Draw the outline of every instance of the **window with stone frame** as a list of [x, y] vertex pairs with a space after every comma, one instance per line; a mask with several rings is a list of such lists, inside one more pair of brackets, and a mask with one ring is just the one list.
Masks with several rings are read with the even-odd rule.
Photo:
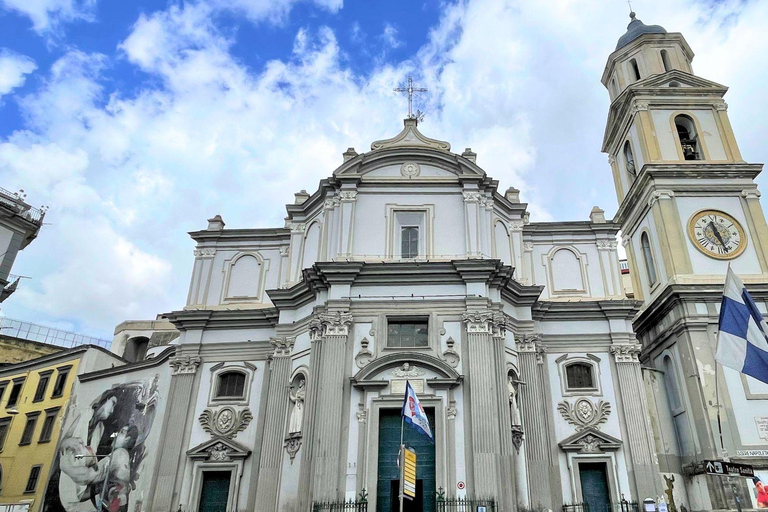
[[34, 493], [36, 489], [39, 479], [42, 467], [41, 465], [36, 465], [31, 468], [28, 480], [24, 492], [25, 494]]
[[400, 348], [407, 348], [426, 347], [429, 345], [428, 332], [428, 319], [417, 317], [415, 318], [400, 318], [388, 319], [387, 343], [387, 347]]
[[22, 446], [31, 444], [35, 429], [36, 425], [40, 412], [33, 413], [28, 413], [27, 416], [26, 422], [19, 445]]
[[40, 372], [39, 377], [38, 384], [36, 390], [33, 400], [33, 402], [39, 402], [44, 400], [45, 396], [52, 372], [51, 370], [46, 372]]
[[8, 381], [2, 381], [4, 382], [0, 382], [0, 401], [1, 403], [4, 396], [9, 383]]
[[52, 398], [60, 397], [63, 395], [68, 375], [71, 368], [71, 365], [63, 367], [57, 368], [57, 377], [55, 381], [52, 394]]
[[566, 390], [592, 390], [596, 389], [594, 370], [594, 366], [591, 364], [583, 362], [576, 362], [565, 365], [566, 379]]
[[20, 379], [15, 379], [12, 386], [6, 406], [8, 408], [15, 407], [17, 404], [25, 381], [24, 377]]
[[0, 452], [2, 452], [8, 433], [10, 429], [11, 422], [11, 418], [2, 418], [0, 421]]
[[54, 430], [55, 422], [59, 409], [58, 408], [46, 410], [46, 414], [38, 441], [38, 443], [45, 443], [50, 442]]
[[217, 375], [217, 385], [215, 397], [217, 399], [237, 399], [244, 398], [245, 394], [245, 388], [246, 376], [243, 372], [237, 371], [225, 371]]

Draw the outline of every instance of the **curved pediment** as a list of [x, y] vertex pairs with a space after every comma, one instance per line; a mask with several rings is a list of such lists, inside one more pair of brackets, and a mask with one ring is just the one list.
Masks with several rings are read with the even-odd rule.
[[392, 138], [373, 142], [371, 145], [371, 151], [393, 148], [411, 148], [415, 147], [428, 148], [450, 152], [451, 145], [447, 142], [429, 138], [423, 135], [417, 128], [417, 120], [412, 118], [404, 119], [404, 128], [399, 134]]
[[415, 363], [422, 368], [426, 368], [432, 371], [441, 379], [448, 379], [458, 381], [461, 377], [449, 364], [442, 360], [430, 355], [416, 352], [402, 352], [389, 354], [374, 360], [360, 370], [353, 378], [354, 381], [359, 382], [365, 381], [377, 376], [385, 370], [401, 366], [405, 363], [411, 364]]

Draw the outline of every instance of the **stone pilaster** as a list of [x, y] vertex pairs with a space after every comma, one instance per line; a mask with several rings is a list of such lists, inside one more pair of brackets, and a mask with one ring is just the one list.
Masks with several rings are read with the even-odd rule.
[[503, 318], [498, 315], [494, 319], [494, 313], [488, 310], [464, 313], [463, 319], [466, 329], [468, 351], [469, 416], [471, 427], [472, 464], [474, 475], [472, 493], [478, 496], [496, 496], [502, 510], [512, 510], [515, 504], [512, 480], [512, 455], [510, 426], [503, 372], [503, 354], [496, 345], [503, 342]]
[[555, 501], [553, 493], [559, 490], [559, 486], [552, 486], [551, 468], [556, 465], [551, 449], [555, 440], [551, 438], [551, 433], [548, 408], [550, 400], [546, 392], [543, 351], [537, 334], [528, 334], [522, 336], [517, 342], [520, 376], [525, 385], [520, 386], [520, 402], [525, 440], [524, 440], [530, 500], [530, 505], [535, 508], [540, 506], [551, 509], [558, 505]]
[[660, 485], [657, 485], [658, 473], [658, 467], [654, 460], [653, 438], [646, 413], [648, 409], [642, 378], [640, 364], [638, 359], [641, 349], [640, 344], [634, 343], [612, 345], [611, 349], [616, 365], [621, 401], [628, 438], [629, 455], [627, 467], [629, 468], [630, 478], [634, 477], [638, 503], [646, 498], [655, 496], [661, 492]]
[[270, 376], [264, 426], [261, 445], [261, 452], [256, 500], [259, 510], [267, 512], [276, 511], [279, 486], [280, 469], [282, 461], [285, 428], [289, 396], [289, 383], [291, 368], [291, 360], [290, 355], [295, 341], [293, 337], [282, 336], [274, 338], [270, 341], [274, 347], [274, 352], [269, 365]]
[[165, 512], [178, 509], [178, 502], [176, 480], [179, 473], [179, 467], [183, 467], [182, 456], [184, 436], [178, 433], [187, 431], [186, 425], [189, 409], [193, 406], [192, 399], [192, 392], [196, 372], [201, 362], [201, 358], [194, 356], [180, 356], [171, 358], [169, 363], [172, 369], [172, 374], [168, 398], [167, 416], [164, 431], [162, 435], [160, 456], [154, 492], [151, 502], [151, 511], [156, 512]]
[[340, 459], [342, 448], [344, 385], [346, 374], [345, 358], [347, 341], [352, 323], [352, 314], [337, 312], [332, 314], [321, 314], [312, 320], [310, 327], [313, 339], [313, 351], [318, 351], [312, 355], [314, 368], [311, 375], [317, 375], [310, 382], [316, 384], [316, 390], [308, 390], [315, 401], [312, 405], [314, 424], [311, 442], [313, 446], [312, 475], [312, 492], [314, 500], [332, 500], [341, 498], [339, 486]]

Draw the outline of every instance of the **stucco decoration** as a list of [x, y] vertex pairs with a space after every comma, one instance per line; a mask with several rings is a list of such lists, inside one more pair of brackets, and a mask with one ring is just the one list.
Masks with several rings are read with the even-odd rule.
[[466, 325], [466, 329], [468, 333], [483, 333], [492, 334], [492, 325], [494, 318], [494, 314], [490, 311], [477, 311], [475, 312], [469, 312], [464, 314], [462, 318], [463, 321]]
[[593, 427], [590, 427], [576, 433], [559, 443], [559, 445], [563, 451], [570, 452], [585, 453], [589, 454], [610, 452], [619, 450], [623, 442], [618, 439], [602, 432]]
[[407, 362], [405, 362], [401, 367], [393, 369], [391, 373], [395, 376], [403, 378], [414, 377], [419, 377], [425, 375], [424, 370], [414, 366]]
[[400, 171], [401, 175], [408, 177], [415, 177], [420, 175], [421, 170], [419, 164], [412, 162], [406, 162], [401, 166]]
[[432, 139], [421, 134], [417, 127], [417, 119], [404, 119], [404, 128], [399, 134], [392, 138], [384, 140], [376, 141], [371, 144], [371, 150], [378, 150], [391, 148], [420, 147], [428, 148], [445, 151], [450, 151], [451, 146], [448, 142]]
[[617, 363], [639, 363], [639, 356], [641, 349], [641, 345], [637, 343], [633, 343], [629, 344], [623, 344], [613, 345], [609, 348]]
[[253, 418], [252, 414], [249, 408], [245, 408], [239, 411], [229, 405], [216, 410], [212, 409], [205, 409], [198, 419], [203, 429], [212, 436], [223, 437], [231, 439], [235, 437], [246, 428]]
[[611, 411], [611, 407], [609, 403], [601, 400], [594, 405], [591, 400], [585, 398], [581, 398], [576, 400], [573, 406], [566, 400], [558, 404], [558, 410], [564, 419], [579, 431], [589, 428], [599, 428], [600, 425], [606, 422]]
[[289, 398], [292, 405], [289, 420], [289, 435], [300, 434], [302, 430], [304, 411], [304, 404], [306, 392], [306, 380], [303, 374], [300, 373], [296, 376], [293, 388], [289, 393]]
[[[145, 442], [152, 428], [159, 399], [158, 386], [159, 374], [143, 381], [118, 384], [98, 395], [90, 406], [91, 414], [89, 419], [77, 412], [68, 418], [63, 426], [58, 452], [51, 470], [42, 511], [93, 512], [97, 511], [96, 500], [103, 496], [105, 511], [126, 512], [142, 506], [142, 497], [131, 503], [131, 493], [143, 473], [152, 474], [151, 466], [145, 467], [143, 463], [148, 454]], [[74, 434], [82, 424], [87, 424], [87, 430], [83, 429], [83, 438]]]
[[460, 357], [458, 353], [454, 348], [455, 344], [455, 340], [450, 336], [446, 341], [447, 348], [443, 353], [443, 358], [453, 369], [459, 366]]
[[178, 375], [195, 374], [199, 365], [201, 364], [201, 358], [196, 356], [181, 356], [177, 357], [174, 357], [170, 359], [169, 363], [172, 369], [172, 375]]
[[209, 455], [209, 460], [218, 462], [223, 461], [227, 461], [231, 460], [228, 447], [222, 443], [217, 443], [208, 449]]
[[368, 364], [373, 358], [372, 352], [368, 349], [370, 342], [365, 336], [361, 341], [361, 347], [360, 351], [356, 354], [355, 358], [355, 362], [358, 368], [362, 368]]
[[309, 323], [310, 339], [317, 340], [326, 336], [347, 336], [349, 333], [349, 327], [353, 322], [353, 318], [351, 314], [339, 311], [335, 313], [321, 314], [316, 315]]
[[513, 425], [511, 428], [512, 437], [512, 441], [514, 446], [517, 453], [519, 453], [520, 448], [524, 439], [524, 433], [521, 425]]
[[302, 443], [302, 438], [300, 434], [292, 435], [285, 439], [284, 447], [289, 455], [291, 464], [293, 463], [294, 459], [300, 448]]

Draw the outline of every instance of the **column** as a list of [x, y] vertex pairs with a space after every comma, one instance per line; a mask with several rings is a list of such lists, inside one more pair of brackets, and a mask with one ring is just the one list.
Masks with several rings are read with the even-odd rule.
[[516, 486], [512, 484], [515, 480], [514, 459], [514, 445], [512, 437], [512, 421], [509, 400], [505, 349], [506, 333], [506, 318], [503, 313], [494, 313], [492, 327], [493, 357], [496, 364], [495, 370], [496, 386], [496, 408], [499, 413], [497, 426], [500, 437], [499, 450], [501, 454], [500, 464], [501, 470], [500, 474], [501, 486], [497, 495], [499, 500], [500, 510], [514, 510], [517, 504], [517, 492]]
[[318, 377], [312, 381], [318, 385], [313, 395], [316, 402], [313, 406], [314, 424], [312, 443], [313, 447], [313, 497], [314, 501], [339, 499], [342, 495], [339, 486], [340, 456], [342, 449], [342, 430], [346, 419], [342, 417], [346, 371], [345, 359], [347, 340], [352, 322], [352, 317], [349, 313], [338, 312], [331, 314], [319, 314], [310, 324], [313, 335], [320, 338], [317, 343], [320, 354], [319, 360], [321, 366], [316, 364], [310, 372]]
[[[489, 311], [476, 311], [463, 314], [463, 321], [466, 326], [468, 353], [468, 371], [469, 419], [471, 426], [472, 464], [474, 489], [470, 489], [471, 493], [479, 497], [486, 496], [502, 497], [507, 495], [506, 490], [512, 486], [512, 482], [504, 478], [511, 476], [504, 459], [501, 435], [502, 428], [506, 430], [507, 425], [502, 425], [501, 407], [504, 403], [501, 399], [497, 366], [498, 359], [492, 334], [493, 322], [493, 313]], [[506, 505], [500, 502], [501, 510], [511, 509], [515, 504]]]
[[527, 459], [528, 486], [531, 506], [552, 509], [555, 504], [552, 495], [554, 490], [550, 480], [550, 468], [558, 462], [551, 457], [551, 446], [554, 441], [550, 435], [547, 407], [549, 403], [544, 383], [543, 360], [544, 349], [540, 346], [539, 334], [526, 334], [517, 341], [520, 377], [524, 384], [519, 387], [521, 409], [525, 441], [525, 455]]
[[180, 356], [171, 358], [169, 363], [172, 368], [172, 372], [168, 401], [167, 416], [162, 435], [160, 457], [155, 482], [155, 488], [151, 503], [151, 511], [156, 512], [165, 512], [178, 509], [178, 500], [175, 483], [179, 470], [183, 465], [181, 460], [184, 437], [181, 433], [185, 432], [188, 413], [192, 404], [192, 392], [194, 380], [197, 369], [201, 362], [200, 356]]
[[648, 408], [642, 379], [640, 363], [638, 357], [641, 350], [640, 344], [633, 343], [611, 345], [611, 352], [614, 356], [618, 376], [620, 396], [628, 438], [629, 454], [627, 465], [630, 472], [630, 479], [634, 476], [637, 493], [636, 497], [638, 502], [646, 498], [656, 496], [661, 490], [660, 484], [657, 487], [658, 467], [654, 462], [654, 456], [653, 439], [647, 415]]
[[255, 502], [263, 512], [275, 511], [277, 506], [277, 499], [279, 487], [280, 469], [282, 463], [283, 447], [287, 411], [289, 399], [289, 383], [291, 368], [291, 360], [290, 355], [295, 341], [293, 337], [282, 336], [270, 339], [274, 350], [269, 366], [270, 375], [264, 427], [261, 443], [261, 452], [257, 490]]

